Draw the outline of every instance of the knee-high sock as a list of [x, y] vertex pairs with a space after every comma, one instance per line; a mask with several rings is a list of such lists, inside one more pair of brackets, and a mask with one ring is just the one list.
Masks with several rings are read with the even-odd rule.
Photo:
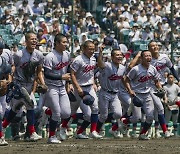
[[14, 117], [15, 117], [17, 113], [15, 112], [11, 109], [8, 114], [7, 118], [3, 121], [3, 125], [2, 123], [3, 128], [6, 128]]
[[28, 128], [30, 135], [34, 132], [35, 132], [34, 124], [35, 122], [35, 117], [34, 110], [27, 110], [27, 122]]
[[139, 133], [141, 134], [145, 134], [151, 126], [152, 124], [153, 123], [149, 123], [145, 122], [144, 125], [144, 126], [141, 132]]
[[80, 128], [78, 129], [77, 134], [81, 134], [90, 124], [90, 122], [85, 120], [85, 122], [84, 120]]
[[91, 114], [91, 129], [90, 130], [91, 132], [96, 131], [97, 124], [98, 118], [98, 114]]
[[56, 135], [55, 134], [55, 133], [57, 126], [58, 121], [53, 121], [55, 120], [50, 119], [49, 128], [49, 137]]
[[167, 129], [165, 119], [164, 114], [160, 114], [162, 115], [158, 115], [159, 122], [164, 133], [168, 130]]

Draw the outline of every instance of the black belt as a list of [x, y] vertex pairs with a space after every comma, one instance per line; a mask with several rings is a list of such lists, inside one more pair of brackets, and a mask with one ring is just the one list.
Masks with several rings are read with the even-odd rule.
[[93, 85], [91, 84], [89, 85], [81, 85], [81, 87], [89, 87]]
[[102, 88], [103, 90], [109, 93], [113, 94], [117, 94], [119, 92], [116, 92], [108, 90]]

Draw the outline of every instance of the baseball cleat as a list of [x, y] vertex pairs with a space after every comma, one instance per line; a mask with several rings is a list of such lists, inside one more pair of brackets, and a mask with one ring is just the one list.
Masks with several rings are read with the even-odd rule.
[[97, 133], [98, 132], [94, 131], [90, 133], [90, 137], [93, 138], [99, 139], [103, 137]]
[[156, 131], [155, 133], [155, 137], [156, 139], [161, 138], [161, 133], [160, 135], [159, 131]]
[[1, 137], [0, 140], [0, 146], [7, 146], [8, 144], [9, 143], [5, 141], [4, 137]]
[[29, 141], [36, 141], [42, 139], [41, 135], [40, 137], [36, 132], [33, 132], [29, 139]]
[[76, 137], [76, 139], [89, 139], [89, 137], [85, 135], [81, 134], [77, 134]]
[[140, 134], [139, 136], [139, 140], [150, 140], [150, 138], [144, 134]]
[[60, 136], [60, 140], [66, 140], [67, 139], [66, 128], [60, 127], [59, 136]]
[[164, 133], [164, 137], [167, 138], [171, 137], [171, 135], [169, 131], [167, 131]]
[[55, 135], [53, 136], [52, 136], [49, 138], [48, 139], [47, 143], [52, 144], [60, 144], [61, 143], [60, 139], [59, 141]]
[[111, 128], [109, 131], [109, 132], [113, 137], [118, 138], [123, 138], [123, 134], [119, 133], [121, 132], [117, 130], [115, 131], [114, 132]]

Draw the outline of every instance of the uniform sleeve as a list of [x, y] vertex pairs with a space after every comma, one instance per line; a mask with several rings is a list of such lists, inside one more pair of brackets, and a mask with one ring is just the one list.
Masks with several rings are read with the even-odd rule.
[[20, 61], [21, 57], [21, 51], [14, 53], [13, 58], [14, 65], [17, 66]]
[[77, 72], [80, 66], [80, 60], [79, 60], [75, 58], [73, 62], [72, 62], [70, 66], [73, 71]]
[[47, 68], [51, 70], [52, 70], [52, 58], [51, 58], [47, 56], [44, 58], [43, 65], [43, 67]]
[[127, 76], [130, 80], [134, 80], [136, 78], [137, 72], [135, 68], [132, 68], [127, 75]]

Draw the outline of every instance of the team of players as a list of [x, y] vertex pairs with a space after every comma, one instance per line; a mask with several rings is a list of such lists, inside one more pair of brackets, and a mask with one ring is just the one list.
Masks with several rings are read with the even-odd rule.
[[[162, 128], [165, 137], [171, 137], [166, 126], [164, 114], [164, 109], [160, 99], [154, 94], [156, 89], [160, 89], [165, 82], [164, 73], [168, 67], [179, 83], [179, 80], [171, 62], [167, 56], [159, 54], [157, 42], [152, 41], [149, 45], [149, 51], [144, 51], [138, 54], [136, 58], [132, 61], [128, 67], [122, 64], [123, 56], [122, 52], [118, 48], [111, 51], [111, 62], [103, 62], [103, 51], [104, 45], [101, 45], [97, 62], [94, 56], [95, 46], [92, 40], [87, 40], [82, 47], [82, 54], [72, 60], [70, 54], [66, 49], [68, 44], [67, 38], [62, 34], [56, 34], [54, 41], [54, 49], [44, 57], [36, 48], [37, 40], [36, 34], [32, 33], [26, 33], [26, 47], [13, 55], [4, 56], [8, 62], [12, 65], [12, 71], [11, 75], [14, 77], [13, 82], [25, 88], [32, 97], [34, 90], [34, 81], [48, 86], [48, 91], [44, 94], [40, 96], [43, 102], [42, 106], [46, 106], [51, 109], [51, 114], [49, 122], [49, 132], [48, 143], [60, 143], [67, 138], [66, 131], [71, 121], [77, 117], [77, 110], [81, 108], [83, 118], [83, 122], [77, 131], [76, 138], [83, 139], [87, 139], [88, 137], [84, 132], [90, 124], [90, 138], [103, 138], [100, 134], [103, 123], [108, 119], [117, 121], [112, 126], [110, 133], [115, 137], [120, 137], [119, 132], [130, 123], [136, 124], [141, 118], [142, 109], [146, 117], [145, 122], [138, 138], [144, 140], [148, 139], [147, 132], [151, 125], [154, 119], [159, 122]], [[37, 135], [34, 128], [34, 110], [33, 106], [22, 99], [17, 99], [13, 98], [11, 101], [11, 109], [8, 115], [2, 123], [2, 127], [0, 127], [0, 139], [1, 145], [7, 145], [7, 143], [4, 139], [3, 135], [3, 131], [9, 124], [18, 112], [22, 105], [26, 106], [27, 112], [28, 130], [30, 134], [30, 140], [33, 141], [41, 139], [41, 136]], [[23, 73], [23, 68], [30, 62], [34, 62], [35, 65], [33, 73], [28, 76]], [[131, 100], [135, 95], [142, 99], [143, 103], [142, 107], [137, 107], [132, 104]], [[95, 80], [95, 70], [98, 70], [97, 77], [100, 84], [100, 90], [97, 98], [97, 86]], [[61, 118], [61, 123], [59, 135], [60, 139], [57, 138], [56, 129]], [[71, 91], [75, 96], [75, 101], [70, 100], [68, 95]], [[1, 115], [1, 120], [5, 110], [3, 106], [4, 100], [1, 101], [2, 108]], [[155, 114], [157, 111], [157, 120]], [[12, 60], [9, 62], [8, 58]], [[86, 102], [92, 102], [89, 104]]]

